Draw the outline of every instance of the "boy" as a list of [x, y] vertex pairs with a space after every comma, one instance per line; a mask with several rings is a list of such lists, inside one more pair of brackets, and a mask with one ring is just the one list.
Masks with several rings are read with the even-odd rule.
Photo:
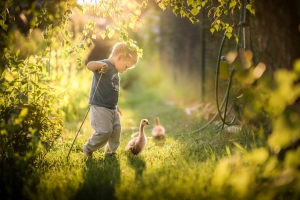
[[[105, 154], [108, 155], [115, 154], [120, 144], [120, 139], [121, 127], [119, 115], [122, 116], [122, 114], [117, 106], [119, 94], [120, 81], [119, 74], [124, 72], [128, 69], [132, 68], [137, 64], [138, 60], [137, 52], [131, 49], [124, 43], [116, 43], [108, 59], [106, 59], [99, 61], [92, 61], [88, 63], [86, 67], [93, 72], [93, 76], [89, 99], [91, 115], [91, 125], [94, 130], [93, 134], [83, 146], [83, 152], [85, 157], [91, 157], [93, 152], [105, 145]], [[97, 88], [96, 87], [102, 73], [102, 76]]]

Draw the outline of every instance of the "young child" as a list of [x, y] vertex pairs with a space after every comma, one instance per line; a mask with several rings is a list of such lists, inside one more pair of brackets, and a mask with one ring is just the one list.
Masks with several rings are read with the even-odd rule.
[[[93, 152], [105, 145], [105, 155], [115, 154], [120, 144], [121, 125], [119, 115], [122, 116], [122, 114], [117, 106], [118, 102], [120, 82], [119, 73], [123, 73], [128, 69], [132, 68], [138, 63], [138, 57], [137, 53], [124, 43], [116, 43], [108, 59], [106, 59], [99, 61], [92, 61], [88, 63], [86, 67], [93, 72], [93, 76], [89, 99], [89, 104], [91, 104], [90, 111], [91, 121], [91, 125], [94, 130], [93, 134], [83, 146], [83, 152], [85, 157], [91, 157]], [[102, 73], [102, 76], [97, 88], [96, 87]]]

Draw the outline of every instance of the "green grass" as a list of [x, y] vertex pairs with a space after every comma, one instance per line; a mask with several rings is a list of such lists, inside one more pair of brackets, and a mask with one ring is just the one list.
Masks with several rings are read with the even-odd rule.
[[[244, 130], [238, 133], [232, 134], [224, 132], [220, 135], [212, 124], [201, 132], [194, 134], [188, 134], [201, 127], [205, 122], [199, 115], [186, 115], [182, 107], [170, 102], [166, 102], [163, 98], [156, 95], [152, 90], [138, 94], [130, 93], [124, 93], [119, 106], [124, 115], [121, 119], [123, 127], [120, 146], [116, 156], [105, 157], [102, 149], [95, 152], [92, 159], [85, 160], [81, 151], [83, 145], [93, 132], [90, 126], [88, 117], [83, 126], [70, 155], [69, 162], [65, 161], [76, 132], [81, 123], [65, 126], [69, 127], [47, 155], [35, 174], [40, 178], [36, 191], [25, 191], [31, 199], [176, 199], [284, 199], [288, 197], [293, 200], [299, 197], [299, 192], [294, 193], [299, 187], [299, 171], [287, 171], [288, 176], [280, 173], [278, 161], [266, 152], [264, 139], [257, 137], [257, 134], [250, 130]], [[149, 138], [148, 146], [137, 156], [129, 156], [125, 153], [124, 149], [132, 134], [138, 130], [139, 123], [142, 118], [147, 118], [152, 125], [146, 127], [145, 132], [150, 138], [155, 116], [159, 117], [161, 122], [165, 126], [167, 136], [164, 145], [158, 146], [152, 146], [156, 143]], [[251, 149], [259, 149], [252, 153]]]

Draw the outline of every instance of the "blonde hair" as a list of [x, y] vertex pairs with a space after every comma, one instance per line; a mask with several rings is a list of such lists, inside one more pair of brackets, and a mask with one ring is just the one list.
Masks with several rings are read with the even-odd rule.
[[133, 49], [134, 48], [127, 45], [127, 44], [123, 42], [120, 42], [115, 44], [112, 50], [111, 56], [116, 56], [120, 54], [124, 54], [123, 55], [124, 58], [128, 58], [132, 60], [136, 63], [138, 62], [138, 56], [137, 52]]

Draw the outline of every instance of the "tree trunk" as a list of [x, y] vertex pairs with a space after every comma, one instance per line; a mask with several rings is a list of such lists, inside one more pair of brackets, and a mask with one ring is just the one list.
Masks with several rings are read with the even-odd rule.
[[257, 48], [259, 56], [259, 61], [265, 63], [267, 67], [267, 71], [272, 75], [276, 69], [281, 68], [292, 69], [294, 60], [300, 57], [300, 19], [299, 10], [300, 0], [255, 0], [254, 3], [255, 9], [254, 26], [257, 38]]

